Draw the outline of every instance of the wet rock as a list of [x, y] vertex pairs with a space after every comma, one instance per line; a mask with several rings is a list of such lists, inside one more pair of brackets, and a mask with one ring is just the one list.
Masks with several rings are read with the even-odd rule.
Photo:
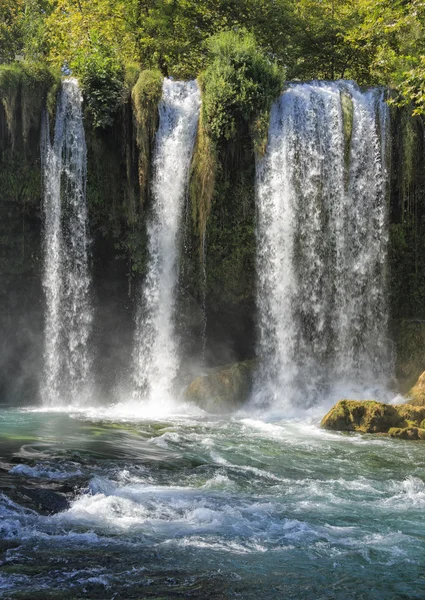
[[218, 413], [229, 413], [239, 408], [248, 398], [252, 389], [253, 375], [256, 361], [251, 360], [219, 368], [208, 374], [197, 378], [187, 387], [184, 396], [185, 400], [196, 405], [209, 412]]
[[20, 546], [21, 542], [17, 540], [11, 539], [0, 539], [0, 561], [4, 560], [6, 556], [7, 551], [10, 550], [18, 548]]
[[326, 429], [341, 431], [356, 431], [366, 433], [382, 433], [388, 434], [392, 430], [391, 436], [405, 439], [422, 439], [422, 424], [425, 418], [425, 407], [420, 407], [409, 405], [389, 405], [371, 400], [363, 401], [341, 400], [332, 408], [322, 420], [321, 426]]
[[32, 488], [21, 486], [14, 486], [14, 487], [4, 491], [10, 499], [28, 509], [34, 510], [40, 514], [49, 515], [58, 513], [68, 509], [70, 504], [68, 500], [65, 496], [58, 492], [48, 489], [32, 487]]
[[407, 440], [425, 440], [425, 428], [409, 427], [404, 428], [389, 428], [388, 434], [392, 437]]
[[408, 403], [412, 405], [419, 406], [425, 406], [425, 370], [419, 377], [416, 383], [410, 390], [407, 396], [408, 398]]

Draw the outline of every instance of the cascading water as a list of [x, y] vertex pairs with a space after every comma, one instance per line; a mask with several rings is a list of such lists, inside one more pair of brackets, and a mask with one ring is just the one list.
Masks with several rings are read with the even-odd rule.
[[44, 376], [41, 389], [43, 403], [50, 405], [77, 403], [88, 389], [91, 363], [87, 345], [91, 331], [92, 311], [89, 295], [90, 283], [87, 252], [88, 247], [86, 193], [86, 150], [81, 103], [81, 94], [76, 79], [65, 79], [63, 83], [57, 107], [54, 140], [51, 145], [46, 115], [43, 140], [44, 198], [44, 266], [43, 285], [46, 299], [44, 353]]
[[271, 402], [278, 406], [298, 405], [307, 406], [339, 389], [351, 390], [372, 384], [385, 386], [391, 365], [386, 338], [387, 312], [385, 288], [387, 235], [386, 150], [388, 110], [380, 90], [360, 91], [354, 83], [341, 81], [332, 83], [317, 82], [291, 85], [272, 108], [267, 153], [257, 166], [258, 223], [257, 228], [258, 260], [259, 355], [262, 359], [256, 383], [255, 397], [258, 403]]
[[178, 275], [179, 239], [189, 169], [198, 122], [200, 105], [200, 93], [196, 82], [181, 82], [165, 79], [163, 85], [163, 96], [159, 107], [160, 121], [156, 139], [154, 162], [153, 203], [147, 226], [149, 259], [147, 272], [137, 317], [134, 356], [134, 395], [136, 399], [143, 398], [164, 404], [170, 399], [174, 380], [179, 366], [178, 349], [174, 331], [174, 316]]

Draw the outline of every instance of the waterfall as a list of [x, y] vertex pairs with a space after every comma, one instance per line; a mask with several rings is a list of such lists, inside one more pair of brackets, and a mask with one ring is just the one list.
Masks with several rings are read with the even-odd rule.
[[381, 90], [372, 89], [362, 93], [354, 83], [341, 81], [332, 83], [318, 82], [291, 85], [272, 108], [266, 154], [257, 164], [257, 198], [258, 206], [257, 245], [259, 332], [258, 353], [261, 358], [254, 394], [258, 403], [269, 402], [279, 406], [308, 406], [337, 390], [351, 390], [371, 385], [386, 385], [391, 364], [386, 337], [387, 319], [386, 282], [387, 219], [386, 152], [389, 115]]
[[178, 346], [175, 336], [174, 321], [181, 224], [190, 163], [196, 134], [200, 105], [200, 93], [196, 82], [182, 82], [165, 79], [163, 83], [163, 94], [159, 109], [160, 118], [154, 153], [154, 176], [152, 188], [152, 205], [147, 224], [148, 244], [148, 266], [137, 315], [134, 354], [134, 394], [136, 399], [143, 398], [164, 404], [171, 398], [173, 384], [179, 367]]
[[46, 301], [44, 337], [44, 375], [41, 387], [42, 401], [48, 405], [63, 405], [79, 402], [88, 388], [91, 363], [87, 345], [91, 331], [92, 313], [89, 294], [90, 284], [87, 253], [88, 244], [86, 194], [86, 149], [81, 104], [82, 100], [77, 81], [73, 79], [63, 80], [57, 107], [54, 140], [50, 142], [48, 118], [46, 114], [42, 145], [44, 188], [44, 238], [43, 242], [44, 256], [43, 286]]

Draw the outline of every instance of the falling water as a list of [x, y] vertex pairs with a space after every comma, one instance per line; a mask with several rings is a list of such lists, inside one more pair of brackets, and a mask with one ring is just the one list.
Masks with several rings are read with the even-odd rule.
[[44, 376], [41, 388], [43, 402], [48, 405], [65, 404], [79, 402], [89, 383], [90, 361], [87, 345], [91, 329], [92, 313], [89, 296], [90, 281], [87, 256], [86, 149], [81, 104], [81, 96], [77, 81], [72, 78], [63, 81], [57, 107], [54, 140], [51, 145], [46, 115], [43, 139], [44, 199], [44, 269], [43, 284], [46, 300], [44, 354]]
[[309, 405], [338, 389], [350, 390], [372, 384], [385, 385], [390, 365], [386, 339], [387, 313], [385, 288], [387, 235], [386, 160], [386, 128], [388, 124], [388, 110], [380, 90], [370, 90], [363, 93], [352, 82], [318, 83], [292, 85], [272, 108], [267, 151], [257, 168], [258, 218], [257, 234], [258, 250], [259, 355], [262, 359], [256, 386], [256, 401], [266, 401], [281, 405]]
[[148, 267], [137, 318], [134, 357], [134, 394], [137, 399], [145, 398], [164, 404], [170, 398], [173, 384], [179, 365], [177, 345], [174, 329], [175, 296], [178, 273], [179, 239], [189, 169], [199, 116], [200, 94], [196, 82], [179, 82], [165, 79], [163, 85], [163, 96], [159, 107], [160, 121], [156, 139], [154, 164], [153, 203], [147, 226], [148, 236]]

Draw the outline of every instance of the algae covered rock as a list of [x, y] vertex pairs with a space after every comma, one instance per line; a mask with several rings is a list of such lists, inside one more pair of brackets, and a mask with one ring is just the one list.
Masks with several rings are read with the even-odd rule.
[[367, 433], [385, 433], [392, 427], [402, 427], [403, 420], [395, 408], [396, 407], [370, 400], [364, 401], [341, 400], [332, 408], [322, 420], [321, 425], [323, 428], [341, 431], [359, 431]]
[[411, 388], [408, 394], [408, 403], [415, 406], [425, 406], [425, 370], [420, 376], [417, 381], [415, 385]]
[[208, 412], [219, 413], [228, 413], [239, 408], [248, 398], [252, 389], [253, 373], [256, 361], [250, 360], [217, 369], [207, 375], [201, 376], [194, 380], [187, 388], [184, 395], [185, 400], [195, 404]]
[[[422, 423], [425, 417], [425, 407], [420, 407], [409, 405], [390, 405], [370, 400], [364, 401], [341, 400], [334, 406], [322, 420], [321, 426], [326, 429], [341, 431], [356, 431], [366, 433], [387, 433], [395, 437], [400, 437], [404, 439], [422, 439]], [[413, 429], [418, 431], [409, 431]]]
[[392, 437], [407, 440], [425, 440], [425, 429], [416, 427], [406, 427], [404, 428], [391, 428], [388, 432], [389, 436]]

